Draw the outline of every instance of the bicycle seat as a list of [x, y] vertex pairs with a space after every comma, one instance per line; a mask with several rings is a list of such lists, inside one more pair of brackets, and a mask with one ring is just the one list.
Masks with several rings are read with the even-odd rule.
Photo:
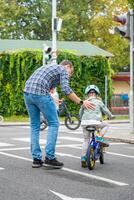
[[96, 127], [88, 126], [86, 126], [86, 130], [90, 132], [91, 132], [96, 130]]

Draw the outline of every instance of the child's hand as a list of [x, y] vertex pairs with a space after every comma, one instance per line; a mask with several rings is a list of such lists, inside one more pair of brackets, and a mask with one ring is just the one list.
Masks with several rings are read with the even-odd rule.
[[84, 108], [94, 110], [95, 109], [95, 105], [90, 102], [91, 101], [85, 100], [83, 102], [83, 107], [86, 107]]

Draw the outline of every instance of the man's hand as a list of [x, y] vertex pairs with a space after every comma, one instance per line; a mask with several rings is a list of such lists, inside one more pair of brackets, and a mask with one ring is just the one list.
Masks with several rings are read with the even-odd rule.
[[91, 101], [85, 100], [83, 102], [83, 107], [86, 107], [84, 108], [94, 110], [95, 109], [95, 105], [90, 102]]

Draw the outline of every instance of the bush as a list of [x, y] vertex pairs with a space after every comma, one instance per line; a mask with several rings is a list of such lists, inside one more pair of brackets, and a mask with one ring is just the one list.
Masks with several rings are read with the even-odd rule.
[[[19, 115], [23, 115], [27, 113], [26, 108], [24, 104], [23, 93], [24, 86], [27, 79], [33, 72], [36, 69], [42, 65], [42, 50], [19, 50], [21, 51], [8, 52], [4, 52], [0, 54], [0, 111], [4, 116]], [[102, 98], [104, 99], [105, 75], [108, 75], [108, 98], [110, 101], [111, 93], [111, 70], [109, 62], [107, 58], [101, 57], [95, 57], [77, 56], [73, 53], [65, 52], [59, 52], [58, 58], [57, 60], [59, 64], [63, 59], [71, 60], [74, 66], [75, 70], [74, 76], [71, 79], [70, 84], [75, 93], [82, 98], [85, 98], [84, 93], [85, 87], [89, 84], [95, 84], [99, 87], [102, 94]], [[68, 100], [69, 104], [69, 109], [73, 112], [78, 112], [79, 106]], [[59, 88], [58, 89], [61, 98], [62, 96]]]

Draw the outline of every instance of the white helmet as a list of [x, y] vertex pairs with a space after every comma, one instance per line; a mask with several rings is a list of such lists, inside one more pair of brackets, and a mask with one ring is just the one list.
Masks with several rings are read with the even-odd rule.
[[85, 92], [86, 96], [91, 90], [94, 90], [99, 96], [100, 93], [99, 88], [95, 85], [90, 85], [86, 87]]

